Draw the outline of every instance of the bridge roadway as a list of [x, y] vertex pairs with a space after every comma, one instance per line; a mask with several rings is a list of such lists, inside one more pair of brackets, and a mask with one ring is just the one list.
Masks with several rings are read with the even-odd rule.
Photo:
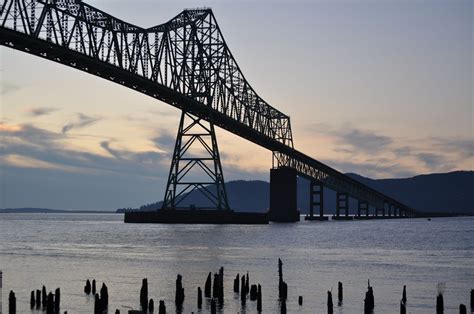
[[166, 23], [146, 29], [124, 22], [80, 1], [62, 0], [51, 1], [39, 0], [2, 0], [0, 10], [0, 44], [15, 49], [66, 65], [125, 86], [199, 117], [273, 152], [275, 167], [293, 167], [300, 176], [319, 182], [340, 193], [345, 193], [361, 202], [366, 202], [381, 210], [387, 206], [396, 208], [409, 218], [415, 215], [415, 210], [398, 201], [351, 178], [294, 148], [289, 117], [272, 107], [259, 97], [245, 79], [224, 40], [211, 9], [186, 10]]

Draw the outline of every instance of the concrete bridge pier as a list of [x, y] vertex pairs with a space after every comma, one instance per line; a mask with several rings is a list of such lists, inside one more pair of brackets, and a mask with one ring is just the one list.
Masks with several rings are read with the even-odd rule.
[[353, 217], [356, 219], [369, 219], [373, 218], [373, 216], [369, 216], [369, 212], [370, 208], [369, 203], [365, 201], [360, 201], [359, 199], [358, 204], [358, 209], [357, 216]]
[[[323, 185], [321, 181], [311, 180], [310, 184], [309, 199], [309, 215], [305, 216], [305, 220], [316, 220], [320, 221], [327, 220], [329, 218], [324, 216], [323, 193]], [[319, 215], [314, 215], [315, 211], [317, 212], [319, 208]]]
[[[349, 216], [349, 198], [347, 193], [336, 192], [336, 213], [332, 218], [332, 219], [337, 220], [353, 220], [353, 216]], [[344, 216], [341, 216], [341, 211], [344, 211]]]
[[290, 167], [280, 167], [270, 169], [270, 199], [269, 220], [273, 222], [299, 222], [299, 211], [297, 208], [297, 173], [295, 169]]

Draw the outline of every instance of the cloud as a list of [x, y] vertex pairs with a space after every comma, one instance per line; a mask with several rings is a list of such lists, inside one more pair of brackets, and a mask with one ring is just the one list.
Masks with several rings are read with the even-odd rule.
[[176, 141], [176, 136], [165, 130], [160, 130], [158, 135], [154, 136], [151, 140], [157, 148], [163, 151], [168, 152], [173, 152]]
[[33, 117], [36, 117], [50, 114], [51, 113], [58, 110], [57, 108], [47, 107], [33, 107], [25, 110], [28, 114], [29, 115]]
[[2, 84], [0, 84], [0, 95], [5, 95], [5, 94], [19, 90], [21, 87], [17, 85], [10, 83], [6, 82], [2, 82]]
[[66, 133], [70, 131], [72, 129], [77, 129], [86, 127], [95, 123], [102, 119], [101, 117], [96, 117], [88, 116], [82, 113], [78, 113], [77, 115], [78, 119], [74, 122], [70, 122], [63, 126], [62, 131], [62, 133]]
[[119, 153], [118, 151], [111, 148], [110, 145], [110, 141], [102, 141], [100, 144], [101, 147], [108, 152], [108, 153], [116, 158], [121, 158]]
[[417, 153], [415, 156], [422, 162], [431, 170], [434, 171], [447, 170], [452, 169], [453, 165], [450, 161], [450, 159], [446, 157], [439, 154], [437, 154], [426, 152], [420, 152], [422, 153]]
[[448, 153], [457, 153], [460, 157], [469, 158], [474, 155], [474, 140], [472, 139], [456, 137], [446, 138], [436, 137], [432, 137], [431, 140], [436, 148], [443, 152]]

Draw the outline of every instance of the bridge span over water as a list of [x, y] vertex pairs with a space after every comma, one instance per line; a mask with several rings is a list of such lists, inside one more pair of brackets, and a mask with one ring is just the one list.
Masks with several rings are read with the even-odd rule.
[[[213, 209], [224, 210], [229, 209], [215, 133], [214, 126], [220, 127], [267, 149], [273, 152], [273, 162], [270, 178], [270, 212], [274, 220], [293, 220], [296, 212], [296, 176], [303, 176], [311, 181], [309, 219], [323, 219], [323, 185], [337, 192], [336, 218], [348, 217], [349, 197], [358, 200], [358, 217], [413, 217], [416, 211], [402, 203], [347, 176], [294, 148], [289, 116], [276, 109], [260, 97], [247, 81], [227, 45], [211, 9], [186, 9], [167, 22], [150, 28], [144, 28], [125, 22], [79, 0], [0, 0], [0, 44], [15, 49], [63, 64], [122, 85], [178, 108], [182, 112], [162, 209], [180, 209], [180, 204], [189, 192], [197, 190], [203, 193], [211, 203]], [[206, 153], [205, 157], [189, 156], [188, 151], [192, 145], [200, 145]], [[189, 172], [196, 168], [202, 170], [205, 178], [201, 180], [187, 180]]]

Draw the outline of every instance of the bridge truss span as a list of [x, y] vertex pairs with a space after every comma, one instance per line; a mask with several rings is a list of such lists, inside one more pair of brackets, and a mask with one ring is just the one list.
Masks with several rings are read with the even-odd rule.
[[389, 203], [410, 211], [408, 207], [344, 175], [324, 164], [294, 149], [290, 118], [263, 100], [248, 83], [226, 43], [211, 9], [195, 9], [185, 10], [167, 22], [150, 28], [143, 28], [118, 19], [79, 0], [0, 0], [0, 44], [15, 49], [75, 68], [117, 83], [167, 103], [211, 124], [211, 130], [216, 125], [272, 151], [278, 166], [289, 166], [295, 168], [300, 175], [319, 181], [336, 190], [345, 192], [358, 199], [379, 206]]

